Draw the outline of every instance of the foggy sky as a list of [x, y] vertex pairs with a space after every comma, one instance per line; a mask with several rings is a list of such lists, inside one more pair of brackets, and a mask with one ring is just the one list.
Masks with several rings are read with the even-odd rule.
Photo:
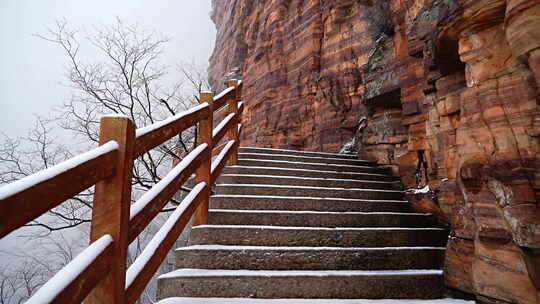
[[[54, 28], [56, 20], [66, 18], [69, 28], [80, 29], [82, 40], [85, 32], [90, 34], [94, 26], [105, 26], [113, 24], [118, 16], [126, 25], [138, 24], [140, 28], [149, 31], [155, 31], [171, 39], [165, 47], [161, 63], [172, 67], [181, 61], [195, 61], [206, 65], [211, 54], [215, 38], [215, 28], [209, 17], [211, 9], [210, 0], [61, 0], [0, 0], [0, 132], [12, 137], [26, 135], [34, 121], [34, 114], [46, 116], [51, 112], [52, 107], [61, 105], [70, 95], [70, 90], [64, 86], [67, 58], [59, 46], [33, 36], [33, 34], [45, 34], [48, 28]], [[0, 250], [12, 251], [24, 241], [15, 236], [21, 233], [16, 231], [0, 241]], [[97, 53], [85, 53], [85, 62], [92, 62], [93, 57], [98, 58]], [[0, 264], [8, 262], [0, 251]]]
[[[194, 61], [206, 64], [213, 48], [215, 37], [215, 30], [209, 16], [211, 9], [210, 0], [70, 0], [0, 0], [0, 131], [10, 136], [24, 136], [34, 121], [34, 114], [47, 115], [53, 106], [57, 106], [70, 97], [69, 89], [60, 83], [66, 83], [64, 76], [66, 69], [66, 56], [57, 45], [37, 38], [33, 34], [45, 34], [48, 28], [54, 28], [56, 19], [66, 18], [69, 28], [80, 29], [82, 38], [85, 32], [91, 33], [93, 27], [113, 24], [118, 16], [126, 24], [137, 24], [143, 29], [160, 33], [169, 38], [170, 42], [166, 46], [161, 63], [173, 66], [180, 61]], [[93, 54], [86, 54], [84, 59], [91, 62]]]

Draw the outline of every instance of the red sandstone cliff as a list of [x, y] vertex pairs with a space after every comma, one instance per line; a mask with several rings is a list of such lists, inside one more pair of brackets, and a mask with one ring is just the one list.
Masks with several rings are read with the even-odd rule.
[[244, 97], [246, 105], [243, 145], [251, 145], [329, 151], [338, 151], [350, 141], [349, 148], [357, 148], [362, 158], [370, 158], [393, 168], [408, 188], [430, 186], [430, 195], [411, 195], [411, 200], [417, 209], [435, 213], [452, 227], [445, 272], [449, 288], [473, 294], [482, 302], [539, 303], [540, 277], [540, 112], [540, 0], [277, 0], [265, 1], [239, 0], [214, 0], [213, 19], [219, 32], [211, 62], [210, 76], [215, 86], [219, 86], [226, 74], [240, 76], [245, 80]]

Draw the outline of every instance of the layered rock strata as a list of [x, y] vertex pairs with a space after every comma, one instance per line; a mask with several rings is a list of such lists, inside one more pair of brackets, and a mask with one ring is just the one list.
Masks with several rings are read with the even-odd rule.
[[446, 281], [449, 288], [473, 295], [480, 301], [498, 303], [539, 303], [540, 277], [540, 128], [540, 2], [536, 0], [328, 0], [282, 0], [262, 1], [240, 0], [214, 0], [213, 19], [219, 32], [210, 66], [211, 82], [217, 87], [228, 77], [241, 77], [245, 80], [244, 95], [246, 110], [244, 117], [243, 145], [336, 152], [341, 150], [358, 151], [359, 157], [374, 160], [393, 169], [407, 188], [430, 189], [424, 193], [410, 194], [410, 199], [417, 210], [433, 212], [452, 229], [446, 260]]

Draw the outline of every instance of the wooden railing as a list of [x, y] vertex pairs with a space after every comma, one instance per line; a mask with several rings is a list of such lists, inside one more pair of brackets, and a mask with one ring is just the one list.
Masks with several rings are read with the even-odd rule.
[[[237, 152], [239, 144], [240, 120], [244, 105], [240, 102], [242, 82], [231, 81], [227, 90], [215, 97], [210, 93], [200, 93], [200, 105], [163, 121], [136, 130], [132, 121], [124, 116], [106, 116], [101, 119], [99, 147], [60, 164], [0, 188], [0, 237], [3, 237], [84, 190], [95, 185], [89, 246], [41, 288], [27, 303], [91, 303], [135, 303], [140, 295], [193, 215], [195, 225], [207, 224], [210, 188], [226, 164], [238, 164]], [[133, 160], [189, 128], [198, 124], [197, 147], [186, 156], [161, 180], [131, 205], [131, 185]], [[163, 208], [193, 173], [196, 173], [196, 185], [175, 210], [131, 266], [127, 270], [126, 261], [128, 247]], [[228, 110], [225, 117], [214, 129], [214, 112], [227, 104]], [[212, 150], [220, 141], [224, 141], [219, 152], [212, 162]]]

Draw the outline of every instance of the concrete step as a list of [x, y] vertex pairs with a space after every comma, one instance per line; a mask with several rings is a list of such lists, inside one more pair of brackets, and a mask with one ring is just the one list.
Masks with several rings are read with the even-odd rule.
[[431, 215], [419, 213], [363, 212], [330, 212], [308, 211], [291, 211], [269, 210], [239, 210], [211, 209], [209, 212], [209, 224], [214, 225], [252, 225], [275, 226], [293, 226], [316, 227], [430, 227], [435, 226], [436, 222]]
[[304, 246], [311, 247], [315, 246], [334, 247], [403, 247], [426, 246], [446, 246], [448, 232], [444, 229], [436, 228], [342, 228], [307, 227], [262, 226], [215, 225], [200, 225], [192, 228], [189, 245], [207, 245], [211, 244], [224, 245], [257, 246]]
[[186, 297], [175, 297], [161, 300], [157, 304], [475, 304], [475, 301], [468, 301], [456, 299], [451, 299], [447, 298], [443, 299], [430, 299], [432, 300], [412, 299], [403, 300], [395, 299], [326, 299], [264, 299], [242, 298], [208, 298]]
[[233, 174], [223, 174], [218, 178], [217, 183], [220, 184], [259, 184], [282, 185], [304, 186], [325, 187], [354, 188], [386, 189], [393, 190], [402, 190], [401, 182], [397, 181], [376, 181], [356, 179], [341, 179], [297, 177], [291, 176], [267, 175], [234, 174]]
[[388, 169], [384, 168], [378, 168], [370, 166], [332, 164], [314, 163], [291, 161], [274, 160], [260, 159], [249, 159], [239, 158], [238, 163], [241, 166], [269, 167], [290, 168], [297, 169], [320, 170], [326, 171], [349, 172], [364, 173], [383, 174], [387, 174], [389, 173]]
[[229, 166], [224, 168], [221, 174], [236, 174], [259, 175], [274, 175], [281, 176], [304, 177], [322, 178], [343, 179], [369, 180], [372, 181], [399, 181], [399, 178], [385, 174], [364, 173], [352, 172], [341, 172], [329, 170], [312, 170], [288, 168], [272, 167], [264, 165], [262, 166]]
[[444, 247], [403, 247], [365, 248], [313, 247], [280, 247], [246, 246], [199, 245], [179, 248], [175, 251], [176, 265], [179, 268], [224, 269], [231, 270], [238, 269], [261, 270], [388, 270], [411, 269], [441, 269], [444, 261]]
[[399, 200], [403, 198], [403, 191], [389, 190], [346, 188], [315, 187], [301, 186], [273, 185], [245, 184], [216, 184], [216, 194], [247, 195], [265, 195], [288, 196], [314, 197], [337, 198], [362, 199], [395, 200]]
[[305, 271], [227, 270], [180, 269], [160, 276], [158, 282], [158, 298], [181, 296], [182, 297], [240, 297], [263, 298], [366, 298], [423, 299], [440, 298], [443, 294], [444, 285], [442, 270], [404, 270], [370, 271], [353, 270], [345, 271]]
[[411, 212], [410, 204], [406, 201], [396, 200], [372, 200], [350, 199], [328, 198], [295, 197], [283, 196], [238, 195], [215, 195], [210, 198], [210, 208], [215, 209], [263, 210], [280, 210], [303, 211], [318, 211], [343, 212]]
[[271, 154], [275, 154], [280, 155], [280, 154], [301, 156], [312, 157], [334, 158], [341, 159], [349, 159], [356, 160], [358, 156], [351, 154], [328, 153], [326, 152], [304, 151], [281, 149], [266, 148], [250, 147], [239, 147], [239, 153], [250, 153]]
[[283, 154], [255, 153], [251, 153], [239, 152], [238, 157], [244, 159], [253, 159], [276, 160], [286, 161], [301, 162], [311, 163], [334, 164], [350, 165], [367, 166], [376, 166], [376, 163], [371, 161], [355, 159], [349, 159], [321, 156], [294, 155], [290, 154]]

